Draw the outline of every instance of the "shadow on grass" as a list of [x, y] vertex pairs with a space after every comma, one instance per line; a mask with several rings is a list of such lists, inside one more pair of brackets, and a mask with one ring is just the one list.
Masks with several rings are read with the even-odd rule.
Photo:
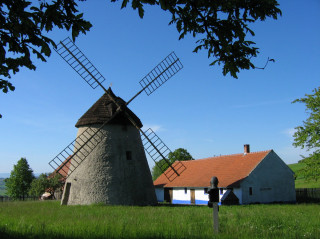
[[139, 237], [125, 236], [111, 236], [111, 237], [107, 235], [99, 236], [92, 235], [88, 236], [89, 235], [77, 236], [67, 236], [59, 234], [51, 234], [47, 233], [45, 234], [21, 233], [2, 231], [0, 229], [0, 238], [3, 239], [82, 239], [86, 238], [95, 239], [136, 239], [161, 239], [165, 238], [164, 236], [146, 235], [143, 236], [139, 235]]

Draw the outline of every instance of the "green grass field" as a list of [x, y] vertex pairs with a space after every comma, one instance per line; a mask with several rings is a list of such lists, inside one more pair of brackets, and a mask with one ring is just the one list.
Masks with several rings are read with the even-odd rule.
[[300, 162], [301, 163], [291, 164], [287, 165], [294, 171], [297, 177], [296, 176], [295, 184], [295, 188], [320, 188], [320, 178], [317, 182], [315, 181], [307, 181], [298, 171], [305, 167], [305, 164]]
[[220, 207], [219, 217], [220, 223], [220, 233], [214, 236], [212, 226], [212, 209], [204, 206], [182, 206], [172, 207], [168, 206], [148, 207], [113, 206], [96, 205], [88, 206], [60, 206], [58, 201], [32, 202], [6, 202], [0, 203], [0, 238], [64, 238], [158, 238], [188, 238], [192, 239], [203, 238], [310, 238], [320, 238], [320, 205], [260, 205], [238, 206], [226, 206]]

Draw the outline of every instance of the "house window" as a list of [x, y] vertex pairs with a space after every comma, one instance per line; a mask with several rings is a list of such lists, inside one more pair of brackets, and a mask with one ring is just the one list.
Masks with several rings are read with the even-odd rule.
[[204, 188], [204, 194], [208, 194], [208, 188]]
[[223, 188], [220, 188], [220, 195], [223, 195]]
[[252, 187], [249, 187], [249, 195], [252, 195], [253, 194]]
[[132, 152], [130, 151], [126, 151], [126, 159], [128, 160], [132, 160]]
[[184, 188], [185, 194], [187, 194], [187, 188]]

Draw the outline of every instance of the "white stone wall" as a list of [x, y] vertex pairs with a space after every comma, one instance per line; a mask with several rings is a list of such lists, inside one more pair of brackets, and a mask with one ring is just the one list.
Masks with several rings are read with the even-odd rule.
[[186, 192], [185, 189], [186, 188], [173, 188], [172, 199], [172, 203], [175, 204], [190, 204], [191, 202], [190, 188], [189, 190], [188, 187]]
[[204, 188], [198, 188], [200, 189], [195, 189], [195, 204], [207, 204], [208, 200], [209, 200], [207, 192], [206, 194]]
[[[173, 188], [172, 197], [172, 203], [175, 204], [191, 204], [191, 197], [190, 188], [187, 188], [186, 192], [184, 188]], [[199, 205], [203, 204], [207, 204], [208, 200], [209, 200], [208, 195], [209, 194], [205, 193], [205, 188], [195, 188], [195, 204], [199, 204]], [[163, 202], [164, 200], [164, 189], [162, 188], [156, 188], [155, 191], [156, 191], [157, 199], [158, 202]], [[223, 188], [223, 194], [219, 194], [220, 199], [227, 190]]]
[[195, 204], [207, 204], [208, 200], [208, 194], [206, 193], [205, 192], [204, 188], [187, 188], [185, 191], [185, 188], [173, 188], [173, 198], [172, 203], [175, 204], [191, 204], [191, 196], [190, 189], [194, 189], [195, 191]]
[[[62, 200], [62, 204], [72, 205], [83, 204], [101, 203], [120, 205], [151, 205], [156, 204], [156, 196], [151, 175], [141, 140], [139, 131], [134, 126], [128, 125], [127, 126], [121, 125], [108, 124], [103, 129], [106, 135], [93, 151], [89, 155], [75, 170], [68, 178], [66, 182], [71, 187], [65, 187], [65, 191]], [[132, 155], [132, 160], [127, 160], [126, 151], [130, 151]], [[78, 136], [87, 128], [81, 126], [78, 131]], [[70, 188], [68, 193], [66, 188]], [[92, 127], [100, 127], [97, 125]]]

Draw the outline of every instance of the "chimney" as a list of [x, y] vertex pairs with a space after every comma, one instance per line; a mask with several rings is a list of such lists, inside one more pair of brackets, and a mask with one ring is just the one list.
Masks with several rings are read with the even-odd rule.
[[249, 153], [250, 153], [250, 145], [249, 144], [245, 144], [244, 147], [244, 153], [245, 155]]

